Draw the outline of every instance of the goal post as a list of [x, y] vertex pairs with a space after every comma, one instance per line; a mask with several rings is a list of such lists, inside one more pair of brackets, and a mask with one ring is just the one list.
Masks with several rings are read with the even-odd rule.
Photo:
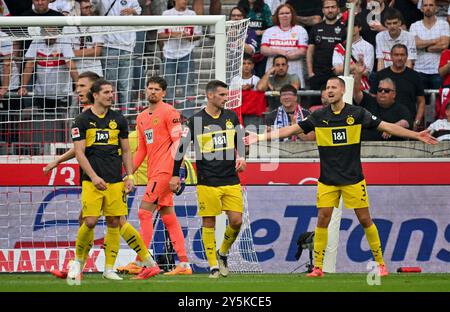
[[[3, 110], [8, 116], [0, 122], [0, 165], [7, 165], [17, 180], [13, 183], [0, 183], [0, 272], [15, 272], [46, 271], [53, 268], [62, 268], [73, 255], [73, 247], [78, 225], [77, 221], [80, 208], [80, 187], [76, 185], [79, 174], [74, 160], [60, 167], [47, 176], [41, 175], [44, 165], [65, 151], [71, 144], [67, 134], [74, 114], [69, 114], [70, 108], [62, 115], [45, 113], [47, 103], [35, 110], [34, 104], [39, 95], [35, 86], [38, 73], [36, 69], [31, 76], [29, 93], [18, 97], [18, 92], [11, 90], [2, 101], [15, 97], [21, 100], [31, 99], [33, 107]], [[241, 86], [230, 84], [232, 79], [242, 74], [243, 45], [249, 20], [226, 22], [225, 16], [121, 16], [114, 17], [92, 16], [40, 17], [10, 17], [0, 19], [0, 30], [4, 35], [0, 36], [0, 42], [44, 41], [50, 38], [71, 38], [129, 32], [149, 32], [158, 33], [163, 29], [177, 27], [203, 26], [201, 37], [195, 45], [196, 54], [194, 71], [199, 73], [194, 80], [188, 80], [185, 84], [193, 85], [198, 93], [192, 106], [187, 99], [172, 103], [179, 111], [196, 110], [206, 103], [202, 88], [209, 80], [216, 79], [224, 81], [230, 85], [229, 100], [226, 107], [233, 108], [240, 106]], [[201, 241], [201, 222], [193, 210], [196, 205], [195, 193], [192, 189], [176, 199], [177, 213], [186, 234], [186, 242], [190, 259], [199, 271], [207, 266]], [[239, 272], [261, 272], [253, 244], [247, 203], [242, 231], [230, 253], [230, 269]], [[163, 53], [158, 48], [158, 35], [152, 39], [137, 39], [137, 43], [143, 44], [152, 43], [156, 51], [145, 51], [141, 54], [131, 53], [131, 57], [146, 60], [147, 72], [136, 78], [141, 80], [155, 74], [166, 76], [158, 69], [165, 66], [165, 60], [155, 55]], [[100, 222], [95, 231], [96, 247], [91, 253], [90, 270], [101, 269], [103, 265], [100, 239], [104, 233], [104, 224]], [[130, 222], [136, 227], [140, 227], [136, 212], [145, 187], [141, 187], [129, 198]], [[125, 110], [118, 103], [113, 107], [120, 110], [132, 121], [146, 103], [146, 98], [136, 100], [136, 110]], [[122, 242], [118, 264], [133, 260], [134, 253]], [[58, 65], [67, 61], [65, 56], [43, 58], [39, 55], [34, 61], [54, 62]], [[78, 100], [71, 85], [63, 95], [78, 109]], [[11, 61], [15, 62], [20, 72], [24, 73], [26, 59], [11, 55]], [[155, 238], [162, 238], [161, 221], [155, 228]], [[83, 56], [72, 58], [78, 61], [92, 60], [97, 57]], [[154, 253], [160, 252], [161, 241], [155, 240], [156, 245], [152, 246]], [[41, 29], [56, 27], [58, 32], [42, 32]], [[28, 177], [20, 177], [25, 169], [31, 171]], [[70, 70], [66, 68], [57, 72], [68, 75]], [[70, 33], [75, 28], [82, 32]], [[19, 52], [25, 56], [25, 48]], [[46, 86], [53, 84], [46, 80]]]

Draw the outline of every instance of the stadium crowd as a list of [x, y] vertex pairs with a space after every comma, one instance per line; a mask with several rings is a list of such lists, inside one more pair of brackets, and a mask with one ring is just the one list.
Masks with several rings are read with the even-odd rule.
[[[239, 0], [231, 10], [225, 11], [222, 0], [210, 0], [209, 14], [227, 14], [230, 20], [251, 19], [245, 46], [242, 77], [236, 77], [242, 86], [243, 100], [241, 111], [244, 125], [265, 125], [277, 128], [296, 123], [318, 107], [327, 104], [324, 96], [295, 96], [295, 91], [320, 90], [329, 77], [343, 74], [348, 16], [345, 2], [354, 2], [356, 7], [350, 69], [360, 90], [355, 90], [356, 104], [363, 105], [371, 112], [386, 120], [416, 131], [428, 127], [424, 120], [425, 105], [430, 104], [430, 97], [424, 90], [438, 90], [435, 106], [435, 119], [441, 122], [431, 127], [436, 136], [445, 135], [441, 139], [447, 139], [450, 126], [449, 100], [450, 82], [450, 25], [449, 0]], [[116, 102], [124, 114], [136, 113], [130, 104], [138, 100], [145, 83], [142, 59], [134, 56], [160, 49], [163, 57], [161, 72], [169, 84], [165, 100], [170, 103], [195, 96], [188, 84], [197, 83], [192, 75], [197, 71], [194, 64], [196, 43], [202, 34], [202, 27], [180, 27], [176, 29], [164, 29], [155, 34], [157, 45], [147, 42], [149, 33], [111, 31], [103, 35], [82, 36], [85, 31], [97, 31], [92, 27], [75, 27], [65, 27], [64, 32], [73, 33], [64, 40], [59, 39], [14, 41], [7, 28], [0, 31], [0, 76], [0, 142], [8, 146], [21, 140], [15, 121], [23, 118], [25, 108], [41, 108], [46, 119], [74, 117], [80, 109], [67, 116], [68, 109], [75, 100], [71, 96], [77, 76], [88, 69], [112, 82], [118, 94]], [[0, 15], [45, 17], [68, 15], [90, 16], [183, 15], [204, 15], [204, 0], [30, 0], [22, 1], [0, 0]], [[390, 136], [374, 136], [366, 134], [364, 140], [393, 140]], [[45, 36], [59, 29], [43, 26], [38, 33]], [[314, 136], [291, 137], [287, 140], [315, 140]]]

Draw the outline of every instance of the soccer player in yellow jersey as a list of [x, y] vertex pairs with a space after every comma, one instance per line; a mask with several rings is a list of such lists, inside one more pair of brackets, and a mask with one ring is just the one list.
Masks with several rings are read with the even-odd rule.
[[[221, 275], [225, 277], [229, 272], [227, 260], [227, 255], [229, 250], [239, 234], [242, 222], [243, 204], [243, 198], [238, 173], [244, 170], [246, 166], [243, 139], [244, 132], [235, 113], [230, 110], [224, 109], [228, 94], [228, 86], [221, 81], [213, 80], [206, 85], [207, 103], [206, 107], [189, 119], [187, 129], [183, 133], [182, 140], [174, 161], [172, 176], [170, 180], [170, 187], [173, 192], [177, 192], [180, 186], [179, 170], [185, 153], [190, 142], [194, 142], [196, 155], [197, 175], [198, 215], [202, 217], [202, 239], [210, 268], [210, 278], [217, 278]], [[225, 231], [223, 242], [219, 250], [216, 250], [215, 235], [216, 216], [222, 213], [224, 210], [228, 217], [228, 225]]]
[[317, 198], [318, 218], [315, 230], [314, 245], [314, 253], [315, 267], [308, 277], [322, 277], [324, 274], [322, 270], [324, 256], [328, 238], [328, 227], [334, 207], [338, 207], [340, 198], [342, 195], [345, 207], [353, 209], [364, 231], [373, 255], [378, 265], [378, 275], [383, 276], [389, 275], [383, 259], [381, 244], [376, 225], [372, 221], [369, 211], [369, 203], [365, 180], [363, 174], [360, 156], [362, 128], [375, 128], [393, 135], [418, 140], [428, 144], [437, 144], [437, 140], [430, 135], [428, 131], [416, 132], [404, 128], [394, 124], [382, 121], [362, 107], [347, 104], [342, 100], [345, 92], [345, 82], [340, 78], [334, 77], [327, 80], [326, 91], [330, 105], [314, 111], [307, 119], [296, 124], [258, 135], [252, 132], [245, 140], [247, 145], [255, 142], [289, 137], [296, 134], [315, 131], [320, 159], [320, 175], [318, 183]]
[[[134, 186], [132, 175], [132, 160], [128, 142], [128, 125], [126, 120], [120, 113], [110, 109], [114, 95], [112, 84], [100, 78], [92, 85], [89, 96], [93, 106], [75, 119], [71, 132], [74, 143], [76, 158], [83, 171], [82, 178], [82, 210], [83, 222], [79, 229], [76, 242], [76, 259], [69, 264], [68, 279], [76, 279], [80, 274], [90, 248], [94, 233], [93, 230], [102, 212], [106, 219], [107, 231], [104, 244], [105, 260], [105, 270], [102, 277], [112, 280], [123, 280], [114, 270], [114, 265], [119, 249], [121, 235], [142, 259], [144, 266], [136, 279], [146, 279], [159, 273], [160, 269], [150, 255], [138, 232], [128, 223], [120, 226], [121, 217], [127, 216], [126, 194], [130, 192]], [[128, 176], [122, 182], [122, 163]]]

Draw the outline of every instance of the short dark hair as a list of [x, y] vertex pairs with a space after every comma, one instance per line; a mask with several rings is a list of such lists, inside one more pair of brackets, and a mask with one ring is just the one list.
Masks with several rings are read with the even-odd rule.
[[358, 16], [355, 16], [354, 21], [354, 26], [362, 27], [362, 19], [360, 15], [356, 15]]
[[208, 82], [205, 89], [206, 94], [210, 93], [211, 92], [215, 92], [219, 87], [228, 88], [228, 85], [222, 81], [218, 80], [213, 80], [209, 82]]
[[273, 63], [274, 66], [276, 59], [283, 58], [288, 64], [288, 58], [285, 56], [281, 54], [278, 54], [274, 56], [273, 60], [272, 64]]
[[244, 54], [243, 59], [243, 61], [252, 61], [250, 62], [254, 63], [254, 60], [250, 54]]
[[240, 12], [243, 16], [243, 18], [246, 18], [247, 16], [247, 12], [244, 8], [237, 6], [234, 7], [230, 10], [229, 17], [231, 20], [231, 13], [235, 10], [239, 10]]
[[297, 94], [297, 90], [293, 85], [289, 84], [286, 84], [282, 86], [279, 91], [280, 93], [280, 94], [284, 92], [294, 92], [292, 93]]
[[345, 81], [341, 78], [337, 76], [332, 76], [334, 77], [330, 77], [327, 81], [327, 82], [331, 80], [338, 80], [340, 83], [344, 88], [345, 90], [346, 83], [345, 85]]
[[95, 81], [90, 89], [89, 93], [87, 94], [88, 100], [92, 103], [94, 103], [94, 99], [93, 94], [95, 93], [99, 93], [104, 85], [108, 85], [113, 86], [112, 83], [104, 79], [99, 79]]
[[147, 81], [146, 88], [151, 83], [157, 84], [161, 87], [163, 91], [166, 91], [167, 87], [167, 83], [165, 79], [159, 76], [151, 76]]
[[100, 77], [97, 73], [90, 71], [86, 71], [79, 74], [78, 79], [84, 78], [88, 78], [89, 80], [93, 82], [94, 82], [101, 78]]
[[396, 9], [388, 7], [384, 16], [384, 21], [383, 19], [382, 23], [384, 26], [387, 20], [392, 20], [397, 19], [402, 23], [400, 24], [404, 24], [404, 19], [402, 13]]
[[400, 48], [405, 50], [406, 55], [408, 56], [408, 50], [407, 46], [401, 43], [398, 43], [396, 44], [392, 47], [390, 52], [391, 52], [392, 55], [394, 49]]

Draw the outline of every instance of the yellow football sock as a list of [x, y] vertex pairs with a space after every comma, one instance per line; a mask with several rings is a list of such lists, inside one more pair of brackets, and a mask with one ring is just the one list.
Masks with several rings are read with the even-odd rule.
[[115, 262], [117, 257], [120, 245], [120, 232], [119, 227], [107, 227], [107, 230], [104, 241], [105, 264], [105, 271], [108, 270], [112, 270], [114, 267]]
[[382, 252], [381, 244], [378, 232], [376, 225], [373, 222], [368, 228], [364, 228], [366, 238], [368, 242], [375, 260], [378, 264], [383, 265], [384, 263]]
[[82, 265], [86, 261], [86, 257], [89, 252], [90, 248], [91, 245], [90, 245], [94, 235], [94, 230], [88, 227], [83, 223], [79, 228], [76, 241], [75, 259], [81, 263]]
[[224, 238], [221, 246], [219, 251], [221, 255], [226, 256], [228, 252], [232, 245], [236, 239], [240, 231], [240, 228], [236, 229], [234, 229], [229, 225], [228, 225], [225, 231]]
[[92, 247], [93, 247], [94, 243], [94, 231], [89, 231], [88, 236], [88, 238], [89, 242], [87, 248], [85, 248], [84, 253], [84, 259], [87, 260], [89, 256], [89, 252]]
[[127, 243], [129, 247], [135, 251], [139, 256], [145, 266], [149, 266], [153, 267], [156, 266], [156, 262], [154, 261], [138, 231], [128, 222], [122, 226], [120, 230], [120, 234]]
[[317, 227], [315, 228], [314, 245], [314, 265], [315, 267], [319, 267], [321, 270], [323, 267], [323, 262], [326, 248], [328, 240], [328, 229], [326, 228]]
[[202, 239], [205, 250], [206, 256], [207, 257], [210, 268], [217, 267], [218, 267], [218, 263], [216, 255], [215, 229], [214, 228], [210, 228], [202, 227]]

